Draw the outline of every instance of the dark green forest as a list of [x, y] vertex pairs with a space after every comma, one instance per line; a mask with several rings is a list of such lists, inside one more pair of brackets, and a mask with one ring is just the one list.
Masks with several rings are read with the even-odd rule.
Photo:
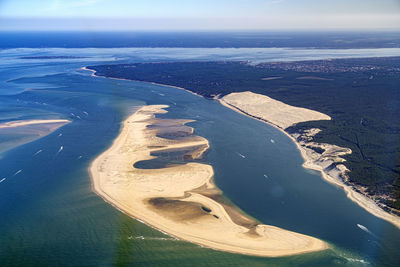
[[146, 63], [92, 66], [87, 68], [95, 70], [97, 75], [158, 83], [182, 87], [208, 98], [225, 95], [234, 92], [251, 91], [255, 93], [264, 94], [291, 105], [316, 110], [331, 116], [332, 121], [317, 121], [300, 123], [286, 130], [290, 132], [296, 132], [315, 127], [323, 130], [314, 137], [316, 142], [327, 143], [349, 148], [354, 152], [345, 157], [351, 184], [368, 188], [367, 193], [392, 208], [386, 208], [400, 214], [400, 57], [385, 58], [345, 59], [276, 63], [267, 63], [252, 65], [245, 62], [190, 62], [168, 63]]

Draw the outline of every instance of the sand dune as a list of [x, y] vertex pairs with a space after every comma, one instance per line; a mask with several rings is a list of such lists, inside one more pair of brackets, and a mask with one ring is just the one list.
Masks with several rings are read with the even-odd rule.
[[[303, 165], [306, 168], [313, 169], [321, 172], [323, 178], [329, 182], [342, 188], [346, 193], [347, 197], [372, 214], [391, 223], [400, 229], [400, 217], [394, 215], [387, 212], [378, 206], [371, 198], [356, 191], [350, 186], [345, 183], [348, 179], [348, 174], [349, 171], [343, 163], [346, 160], [342, 158], [344, 155], [352, 153], [351, 149], [324, 143], [322, 144], [313, 142], [313, 137], [322, 130], [314, 128], [305, 131], [301, 133], [294, 133], [290, 134], [285, 131], [286, 128], [300, 122], [319, 120], [331, 120], [329, 116], [319, 112], [308, 109], [291, 106], [264, 95], [257, 94], [250, 92], [242, 92], [229, 94], [218, 100], [221, 104], [236, 111], [274, 126], [292, 139], [299, 149], [305, 161]], [[321, 155], [311, 148], [318, 148], [324, 151]]]
[[300, 122], [318, 120], [328, 120], [332, 119], [328, 115], [315, 111], [303, 108], [291, 106], [271, 98], [267, 96], [254, 93], [247, 91], [248, 92], [232, 93], [227, 95], [222, 98], [221, 101], [226, 104], [231, 105], [242, 111], [250, 114], [255, 117], [266, 119], [273, 124], [280, 128], [284, 129], [292, 125]]
[[157, 137], [157, 133], [161, 130], [165, 133], [168, 129], [175, 131], [189, 121], [179, 120], [161, 120], [154, 117], [154, 113], [165, 113], [166, 106], [144, 106], [128, 118], [124, 123], [120, 134], [110, 148], [93, 161], [90, 168], [94, 191], [108, 202], [124, 212], [172, 236], [218, 250], [261, 256], [283, 256], [322, 250], [327, 248], [327, 244], [319, 239], [267, 225], [263, 225], [248, 217], [235, 207], [219, 201], [222, 197], [222, 193], [215, 185], [213, 181], [214, 172], [211, 166], [194, 162], [155, 169], [139, 169], [134, 167], [136, 162], [155, 158], [151, 153], [184, 148], [188, 150], [192, 149], [191, 158], [199, 158], [209, 146], [208, 141], [201, 137], [192, 135], [174, 140]]

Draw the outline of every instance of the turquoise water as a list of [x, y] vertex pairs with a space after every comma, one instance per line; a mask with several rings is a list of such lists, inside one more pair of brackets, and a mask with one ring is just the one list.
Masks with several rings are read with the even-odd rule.
[[[96, 49], [89, 49], [85, 51], [92, 59], [50, 60], [22, 60], [17, 57], [33, 54], [31, 50], [13, 51], [8, 54], [2, 50], [7, 62], [0, 71], [2, 96], [0, 96], [0, 121], [37, 118], [67, 118], [73, 122], [45, 137], [3, 153], [0, 162], [0, 179], [7, 178], [0, 183], [0, 265], [43, 266], [68, 265], [116, 265], [120, 264], [173, 266], [180, 265], [213, 265], [237, 266], [241, 265], [296, 266], [351, 266], [380, 265], [395, 266], [400, 263], [400, 230], [368, 213], [347, 198], [341, 190], [323, 181], [319, 173], [301, 168], [303, 161], [299, 152], [289, 138], [272, 127], [229, 110], [215, 101], [205, 99], [178, 89], [143, 83], [91, 77], [89, 72], [80, 70], [84, 65], [109, 62], [127, 62], [127, 57], [101, 50], [96, 58]], [[208, 139], [211, 147], [202, 160], [212, 165], [215, 171], [215, 182], [233, 202], [250, 215], [265, 223], [321, 238], [330, 244], [331, 249], [321, 252], [282, 258], [259, 258], [215, 251], [172, 238], [124, 215], [93, 193], [87, 169], [91, 161], [109, 146], [117, 135], [122, 121], [140, 106], [146, 104], [170, 104], [169, 112], [158, 117], [192, 119], [197, 121], [187, 124], [195, 129], [195, 133]], [[361, 230], [357, 224], [367, 227], [368, 231]], [[47, 51], [40, 50], [41, 55]]]

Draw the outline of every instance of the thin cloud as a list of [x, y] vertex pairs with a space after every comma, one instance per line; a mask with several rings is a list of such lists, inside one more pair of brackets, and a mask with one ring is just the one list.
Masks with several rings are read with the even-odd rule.
[[273, 4], [278, 4], [283, 2], [286, 0], [271, 0], [270, 3]]
[[99, 3], [101, 1], [99, 0], [84, 0], [70, 1], [54, 0], [49, 7], [45, 9], [46, 11], [51, 12], [62, 10], [68, 10], [81, 7], [86, 7], [95, 5]]
[[76, 7], [91, 6], [96, 4], [100, 2], [100, 0], [81, 0], [79, 1], [75, 1], [70, 3], [70, 7]]

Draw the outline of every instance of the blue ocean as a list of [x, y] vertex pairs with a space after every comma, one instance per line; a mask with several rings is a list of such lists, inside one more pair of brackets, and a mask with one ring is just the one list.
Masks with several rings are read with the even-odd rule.
[[[327, 48], [275, 47], [254, 48], [132, 47], [43, 47], [38, 44], [25, 46], [20, 42], [0, 49], [0, 123], [18, 120], [45, 119], [67, 119], [72, 122], [46, 136], [21, 145], [21, 140], [27, 136], [0, 133], [0, 147], [7, 142], [7, 149], [0, 154], [0, 266], [103, 266], [118, 265], [149, 266], [400, 266], [400, 230], [391, 224], [372, 215], [347, 198], [342, 190], [324, 181], [320, 173], [302, 168], [303, 160], [295, 144], [284, 134], [270, 126], [242, 115], [224, 107], [214, 100], [206, 99], [176, 88], [141, 82], [95, 77], [82, 68], [89, 65], [144, 62], [207, 61], [229, 60], [233, 61], [266, 62], [358, 57], [400, 56], [400, 48]], [[92, 160], [110, 146], [119, 133], [122, 121], [141, 106], [152, 104], [169, 104], [168, 113], [158, 117], [191, 119], [196, 121], [189, 124], [197, 134], [210, 140], [210, 149], [203, 160], [214, 167], [215, 182], [228, 198], [244, 211], [261, 222], [319, 238], [327, 242], [331, 248], [322, 252], [279, 258], [261, 258], [216, 251], [170, 237], [122, 213], [104, 201], [92, 191], [88, 168]]]

